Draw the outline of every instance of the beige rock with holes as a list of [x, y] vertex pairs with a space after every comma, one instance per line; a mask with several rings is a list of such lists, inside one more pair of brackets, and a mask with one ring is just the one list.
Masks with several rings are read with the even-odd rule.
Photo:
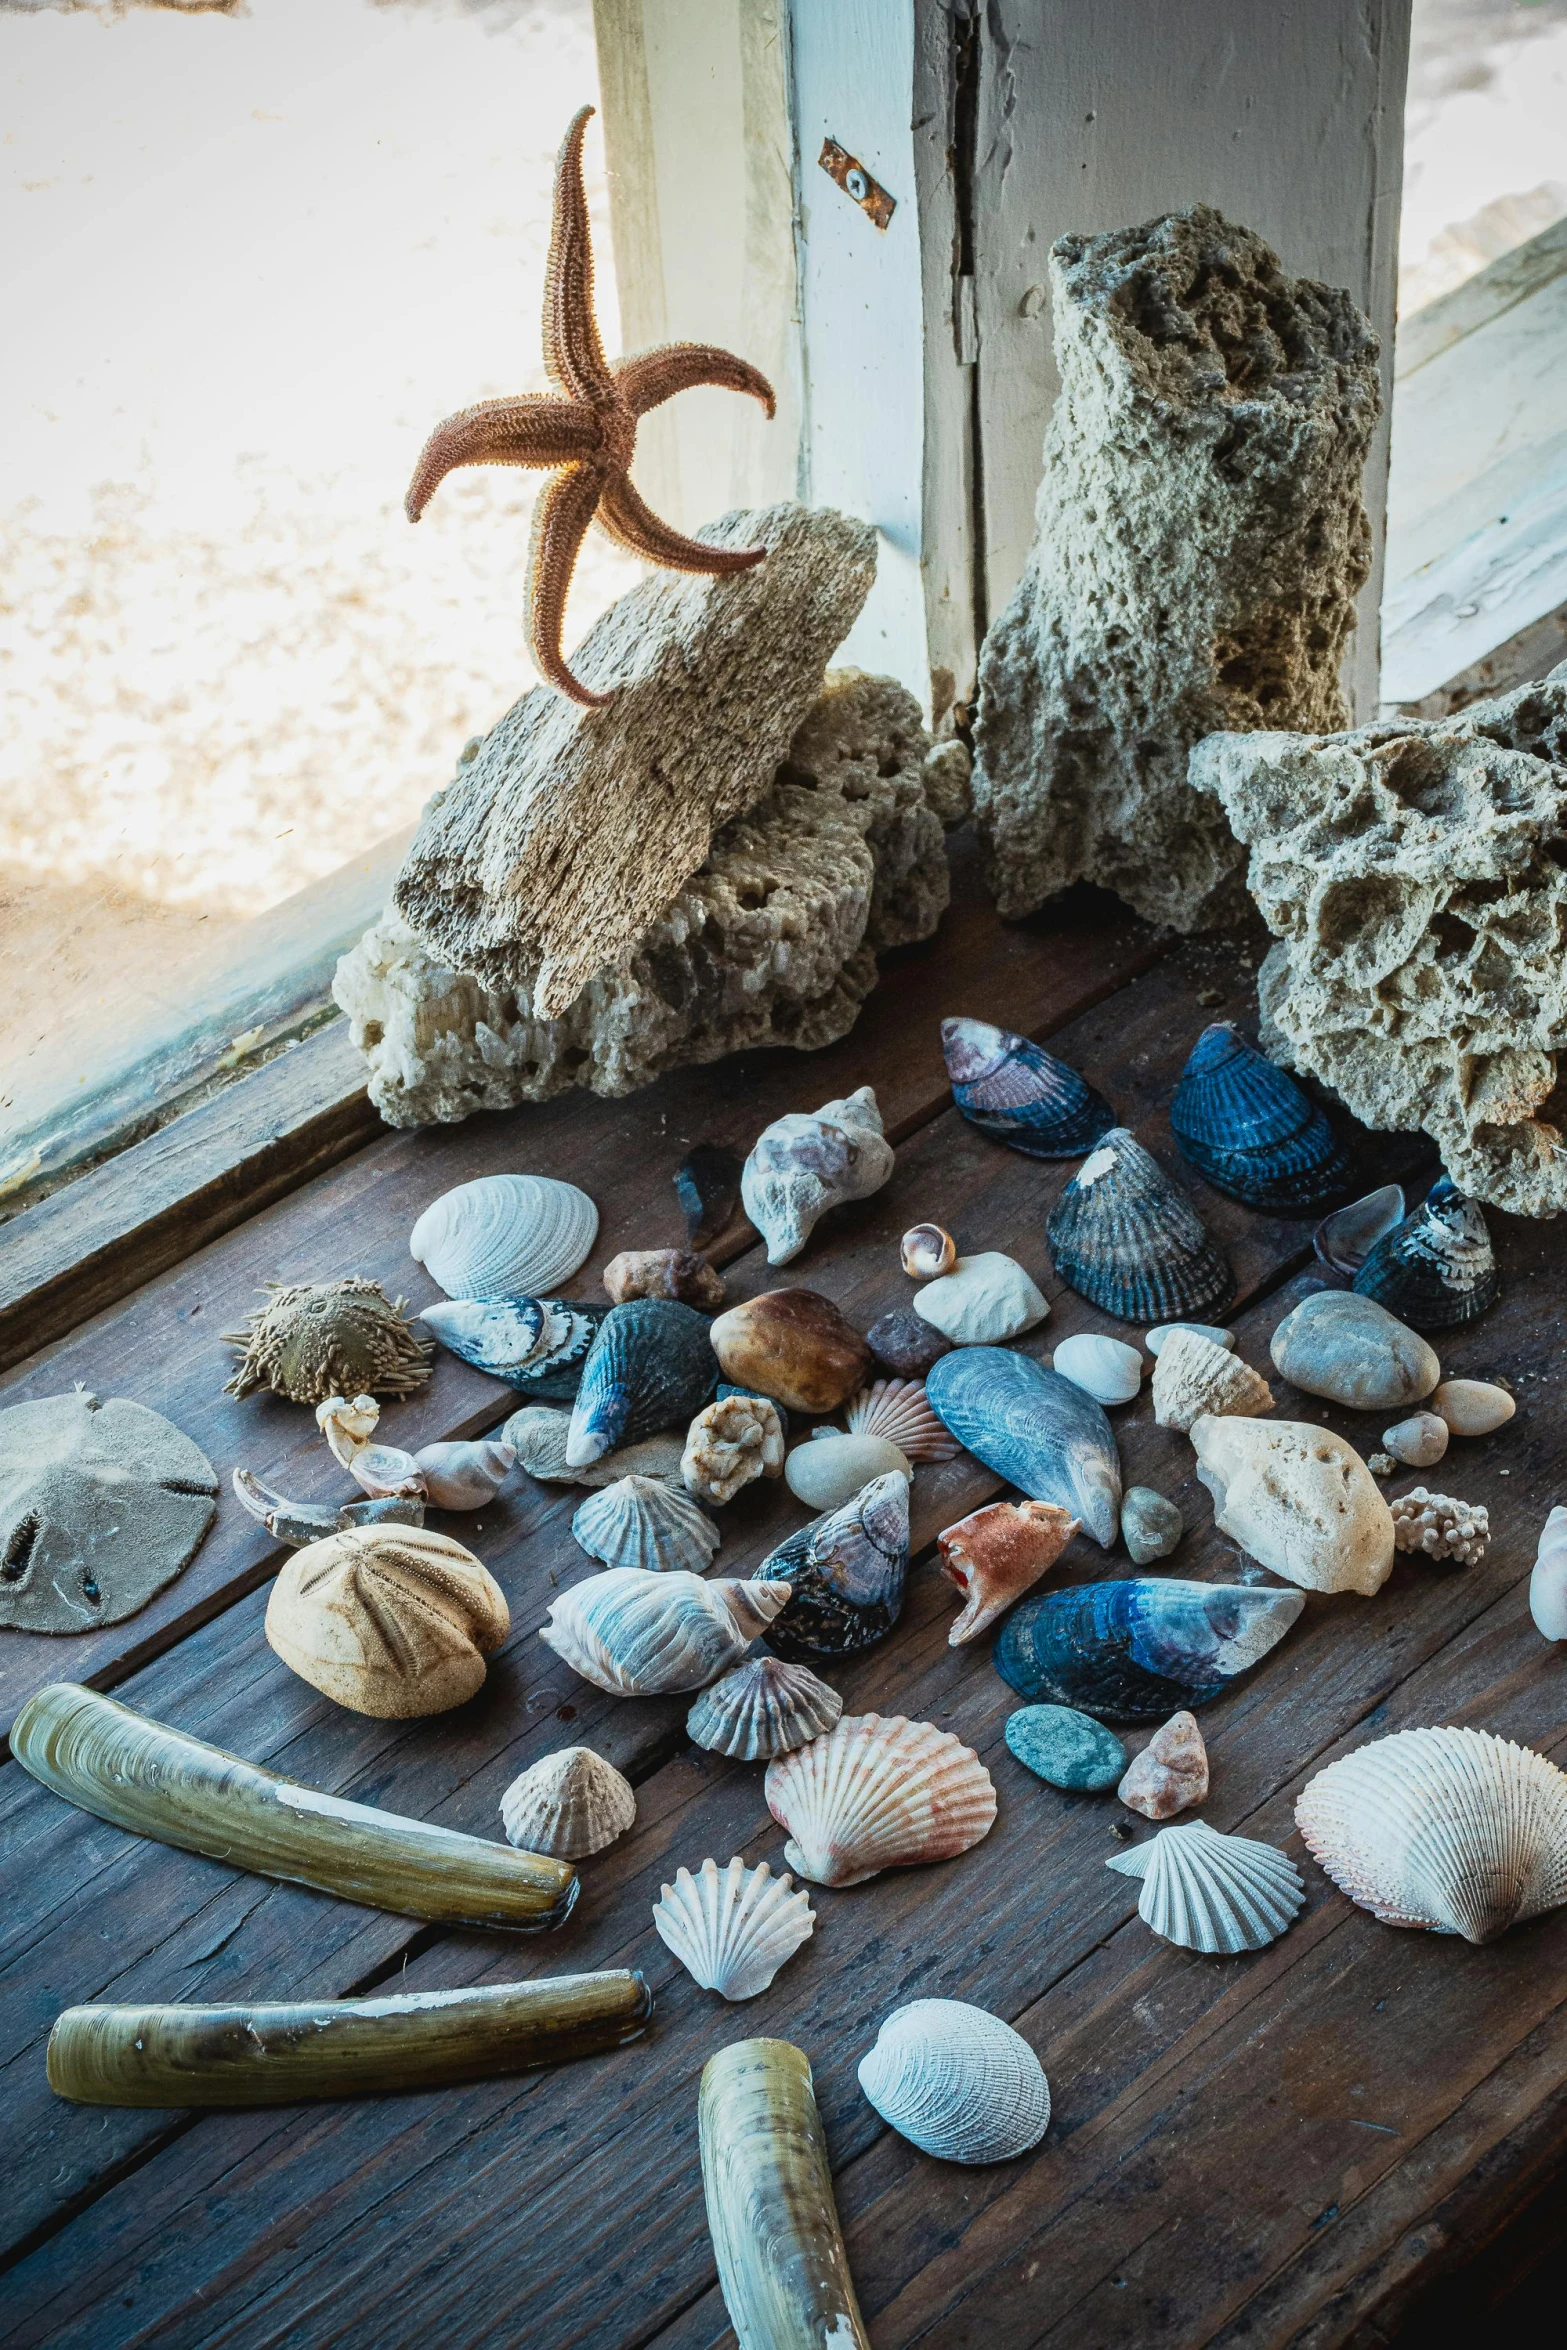
[[1395, 1556], [1394, 1521], [1387, 1502], [1362, 1458], [1342, 1439], [1309, 1423], [1203, 1416], [1190, 1429], [1200, 1479], [1215, 1499], [1215, 1524], [1261, 1564], [1309, 1591], [1375, 1593], [1387, 1579]]

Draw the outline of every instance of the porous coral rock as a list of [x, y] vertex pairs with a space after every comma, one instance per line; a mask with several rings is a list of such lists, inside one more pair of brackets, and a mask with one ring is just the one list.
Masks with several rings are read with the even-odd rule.
[[1274, 1058], [1331, 1086], [1366, 1126], [1428, 1132], [1453, 1182], [1494, 1206], [1545, 1217], [1567, 1210], [1567, 1119], [1553, 1100], [1567, 1029], [1567, 679], [1566, 663], [1539, 682], [1439, 721], [1392, 721], [1329, 736], [1289, 733], [1215, 734], [1192, 753], [1191, 781], [1221, 804], [1237, 836], [1251, 850], [1248, 884], [1277, 940], [1259, 974], [1263, 1044]]
[[[837, 672], [795, 735], [771, 791], [716, 834], [706, 861], [651, 924], [633, 953], [597, 971], [559, 1019], [535, 1013], [536, 960], [497, 985], [453, 966], [392, 908], [340, 962], [333, 990], [370, 1065], [370, 1097], [390, 1125], [454, 1121], [582, 1086], [611, 1097], [634, 1091], [670, 1067], [706, 1062], [744, 1048], [776, 1044], [816, 1050], [846, 1034], [876, 981], [876, 953], [932, 934], [949, 899], [940, 807], [960, 814], [940, 760], [952, 745], [932, 747], [913, 698], [894, 680]], [[932, 773], [943, 775], [936, 807], [926, 788]]]
[[1487, 1506], [1466, 1503], [1419, 1486], [1391, 1501], [1396, 1547], [1401, 1551], [1419, 1551], [1433, 1559], [1451, 1558], [1465, 1565], [1477, 1563], [1484, 1556], [1489, 1540], [1489, 1519]]
[[1018, 590], [986, 639], [982, 660], [974, 793], [1002, 913], [1021, 916], [1080, 877], [1111, 887], [1146, 917], [1189, 931], [1223, 922], [1241, 909], [1240, 853], [1220, 814], [1187, 784], [1187, 751], [1214, 726], [1332, 728], [1346, 720], [1338, 675], [1370, 556], [1360, 477], [1380, 406], [1376, 338], [1346, 292], [1290, 277], [1262, 239], [1202, 205], [1133, 229], [1059, 240], [1050, 261], [1061, 390], [1047, 428], [1035, 543]]

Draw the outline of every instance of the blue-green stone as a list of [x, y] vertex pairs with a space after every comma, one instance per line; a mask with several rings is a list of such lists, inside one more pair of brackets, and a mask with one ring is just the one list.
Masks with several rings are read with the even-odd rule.
[[1121, 1741], [1097, 1720], [1074, 1709], [1054, 1704], [1035, 1704], [1013, 1712], [1006, 1725], [1005, 1736], [1009, 1750], [1027, 1768], [1048, 1783], [1067, 1790], [1098, 1792], [1116, 1785], [1127, 1768], [1128, 1758]]

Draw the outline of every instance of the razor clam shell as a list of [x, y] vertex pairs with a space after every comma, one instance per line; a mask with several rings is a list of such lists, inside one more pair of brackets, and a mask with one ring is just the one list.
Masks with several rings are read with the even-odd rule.
[[574, 1514], [571, 1531], [581, 1548], [610, 1567], [633, 1567], [655, 1572], [678, 1571], [701, 1573], [716, 1554], [721, 1541], [717, 1527], [696, 1503], [661, 1480], [629, 1474], [592, 1495]]
[[441, 1194], [419, 1217], [410, 1236], [410, 1252], [450, 1299], [488, 1300], [540, 1294], [569, 1279], [585, 1263], [597, 1236], [599, 1216], [593, 1201], [575, 1185], [524, 1173], [479, 1177]]
[[1001, 1348], [977, 1346], [956, 1349], [932, 1365], [926, 1380], [927, 1399], [958, 1442], [1000, 1476], [1034, 1499], [1066, 1508], [1101, 1547], [1111, 1548], [1116, 1540], [1121, 1494], [1120, 1464], [1114, 1431], [1101, 1406], [1072, 1382], [1028, 1356]]
[[861, 1883], [890, 1867], [913, 1866], [956, 1857], [987, 1835], [997, 1814], [994, 1784], [979, 1757], [955, 1737], [926, 1723], [869, 1714], [842, 1717], [832, 1730], [768, 1765], [764, 1789], [770, 1813], [790, 1833], [784, 1856], [792, 1869], [810, 1880], [839, 1887]]
[[1181, 1151], [1216, 1190], [1252, 1207], [1292, 1213], [1319, 1210], [1343, 1198], [1353, 1178], [1352, 1161], [1323, 1112], [1294, 1077], [1259, 1052], [1231, 1022], [1214, 1022], [1202, 1032], [1191, 1052], [1171, 1103], [1170, 1124]]
[[792, 1592], [788, 1605], [769, 1629], [769, 1644], [783, 1657], [799, 1662], [815, 1656], [849, 1656], [868, 1648], [892, 1629], [902, 1610], [909, 1555], [909, 1483], [901, 1471], [890, 1471], [867, 1484], [848, 1503], [797, 1531], [763, 1561], [755, 1573], [760, 1584], [786, 1583]]
[[815, 1915], [805, 1894], [796, 1890], [787, 1871], [776, 1878], [765, 1862], [748, 1869], [743, 1859], [736, 1856], [722, 1869], [709, 1857], [695, 1874], [679, 1867], [673, 1886], [666, 1882], [651, 1915], [658, 1935], [698, 1985], [736, 2003], [758, 1996], [814, 1931]]
[[1285, 1854], [1255, 1839], [1222, 1834], [1200, 1821], [1165, 1829], [1148, 1842], [1106, 1861], [1107, 1868], [1142, 1882], [1137, 1912], [1150, 1929], [1171, 1944], [1213, 1955], [1232, 1955], [1265, 1947], [1284, 1933], [1306, 1903], [1305, 1881]]
[[711, 1579], [676, 1570], [659, 1573], [630, 1568], [603, 1569], [555, 1599], [539, 1635], [575, 1672], [610, 1694], [628, 1696], [666, 1694], [701, 1689], [739, 1661], [754, 1638], [767, 1629], [790, 1595], [788, 1583]]
[[994, 1644], [993, 1660], [1003, 1679], [1029, 1702], [1054, 1702], [1112, 1722], [1164, 1721], [1174, 1711], [1205, 1704], [1266, 1655], [1295, 1623], [1305, 1604], [1301, 1592], [1264, 1586], [1206, 1584], [1172, 1577], [1132, 1577], [1043, 1593], [1022, 1600], [1002, 1627]]
[[1045, 1160], [1083, 1155], [1116, 1120], [1110, 1105], [1073, 1069], [1017, 1033], [977, 1020], [959, 1017], [942, 1021], [943, 1049], [955, 1104], [969, 1122], [1027, 1155]]
[[1428, 1333], [1466, 1325], [1490, 1309], [1500, 1296], [1500, 1283], [1489, 1229], [1480, 1205], [1443, 1176], [1433, 1185], [1424, 1202], [1371, 1248], [1352, 1280], [1355, 1293], [1371, 1298], [1418, 1332]]
[[743, 1661], [700, 1694], [687, 1717], [687, 1733], [696, 1746], [736, 1759], [764, 1761], [793, 1750], [834, 1726], [844, 1710], [841, 1696], [806, 1666], [761, 1653]]
[[720, 1373], [706, 1317], [674, 1301], [645, 1299], [611, 1308], [600, 1324], [577, 1388], [567, 1446], [567, 1464], [577, 1468], [665, 1429], [685, 1426], [712, 1396]]
[[732, 2044], [709, 2060], [703, 2072], [699, 2101], [699, 2138], [706, 2206], [721, 2290], [740, 2350], [871, 2350], [853, 2286], [835, 2206], [826, 2145], [807, 2058], [785, 2040], [754, 2039]]
[[1022, 2036], [995, 2014], [962, 2001], [928, 1997], [894, 2010], [882, 2023], [876, 2041], [857, 2067], [861, 2090], [881, 2117], [919, 2149], [938, 2159], [976, 2165], [1013, 2159], [1037, 2145], [1048, 2127], [1051, 2105], [1048, 2083], [1037, 2055]]
[[645, 1981], [636, 1971], [616, 1971], [451, 1990], [250, 2006], [80, 2006], [63, 2011], [50, 2034], [46, 2059], [49, 2084], [58, 2096], [84, 2104], [145, 2108], [241, 2108], [429, 2089], [512, 2073], [606, 2051], [641, 2036], [654, 2003]]
[[1211, 1319], [1234, 1297], [1234, 1280], [1190, 1200], [1127, 1129], [1108, 1131], [1081, 1165], [1049, 1216], [1046, 1229], [1056, 1271], [1078, 1293], [1117, 1318], [1146, 1324]]
[[577, 1897], [578, 1881], [570, 1866], [310, 1789], [232, 1756], [91, 1690], [62, 1682], [42, 1689], [23, 1706], [11, 1733], [12, 1754], [35, 1779], [80, 1808], [128, 1830], [256, 1874], [305, 1885], [351, 1902], [433, 1922], [528, 1932], [563, 1923]]

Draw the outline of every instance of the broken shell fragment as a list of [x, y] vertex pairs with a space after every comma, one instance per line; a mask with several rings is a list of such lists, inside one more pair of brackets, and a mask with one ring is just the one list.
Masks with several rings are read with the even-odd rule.
[[1159, 1426], [1186, 1432], [1203, 1415], [1252, 1417], [1272, 1409], [1274, 1398], [1265, 1380], [1236, 1354], [1219, 1346], [1194, 1329], [1180, 1329], [1170, 1332], [1156, 1360], [1151, 1386], [1155, 1420]]
[[1107, 1408], [1133, 1400], [1141, 1388], [1143, 1365], [1138, 1350], [1122, 1341], [1103, 1335], [1080, 1333], [1068, 1337], [1052, 1351], [1052, 1368]]
[[303, 1884], [351, 1902], [433, 1922], [492, 1929], [533, 1930], [563, 1923], [579, 1889], [571, 1866], [302, 1787], [78, 1685], [57, 1683], [37, 1693], [19, 1713], [10, 1736], [13, 1755], [33, 1777], [71, 1803], [122, 1828], [269, 1878]]
[[267, 1302], [248, 1318], [242, 1331], [223, 1334], [223, 1342], [239, 1350], [241, 1358], [224, 1390], [240, 1399], [264, 1386], [294, 1402], [315, 1405], [337, 1395], [366, 1393], [400, 1398], [415, 1392], [430, 1376], [431, 1345], [414, 1334], [406, 1315], [407, 1299], [389, 1300], [377, 1282], [356, 1276], [332, 1283], [264, 1284]]
[[1437, 1727], [1395, 1733], [1344, 1755], [1311, 1778], [1296, 1803], [1296, 1819], [1310, 1851], [1341, 1891], [1385, 1923], [1461, 1936], [1475, 1945], [1493, 1941], [1509, 1927], [1567, 1903], [1567, 1776], [1535, 1751], [1471, 1728]]
[[1467, 1324], [1490, 1309], [1501, 1290], [1490, 1233], [1478, 1202], [1463, 1193], [1444, 1176], [1435, 1183], [1423, 1204], [1377, 1242], [1354, 1277], [1355, 1292], [1375, 1299], [1418, 1331], [1438, 1331]]
[[655, 1695], [699, 1689], [733, 1666], [789, 1601], [788, 1583], [712, 1579], [680, 1571], [658, 1573], [629, 1567], [601, 1571], [554, 1599], [539, 1636], [581, 1676], [614, 1696]]
[[718, 1370], [706, 1320], [692, 1308], [666, 1300], [644, 1299], [611, 1308], [598, 1328], [577, 1389], [567, 1447], [567, 1464], [582, 1467], [615, 1450], [670, 1427], [685, 1426], [712, 1396]]
[[955, 1104], [969, 1122], [1028, 1156], [1051, 1159], [1080, 1156], [1115, 1122], [1113, 1109], [1076, 1071], [1018, 1033], [975, 1019], [957, 1016], [942, 1021], [943, 1049]]
[[660, 1938], [700, 1986], [736, 2003], [758, 1996], [814, 1931], [815, 1916], [805, 1892], [796, 1890], [788, 1872], [776, 1878], [765, 1862], [748, 1869], [743, 1859], [736, 1856], [722, 1869], [709, 1857], [695, 1874], [681, 1866], [673, 1885], [665, 1883], [651, 1915]]
[[1396, 1546], [1400, 1552], [1419, 1552], [1434, 1560], [1451, 1558], [1463, 1565], [1477, 1564], [1484, 1556], [1489, 1542], [1489, 1512], [1484, 1505], [1470, 1505], [1418, 1486], [1391, 1501]]
[[916, 2000], [894, 2011], [882, 2023], [875, 2044], [857, 2066], [861, 2088], [881, 2118], [922, 2151], [938, 2159], [974, 2164], [1012, 2160], [1037, 2144], [1049, 2125], [1051, 2102], [1047, 2079], [1037, 2056], [1021, 2035], [997, 2016], [964, 2002], [932, 1998]]
[[629, 1475], [656, 1477], [667, 1483], [680, 1479], [682, 1456], [680, 1437], [666, 1431], [601, 1456], [598, 1461], [573, 1468], [565, 1461], [571, 1418], [569, 1411], [531, 1404], [512, 1414], [502, 1429], [502, 1437], [515, 1446], [518, 1463], [529, 1475], [541, 1481], [601, 1488]]
[[993, 1660], [1001, 1677], [1027, 1701], [1059, 1704], [1116, 1722], [1160, 1721], [1179, 1708], [1193, 1709], [1215, 1697], [1265, 1656], [1296, 1622], [1305, 1604], [1300, 1592], [1267, 1587], [1211, 1584], [1173, 1578], [1122, 1578], [1028, 1597], [1009, 1617], [994, 1642]]
[[1048, 1317], [1049, 1305], [1027, 1271], [1012, 1258], [1002, 1252], [985, 1252], [958, 1258], [952, 1271], [918, 1289], [912, 1302], [915, 1313], [935, 1327], [957, 1347], [994, 1344], [1018, 1336]]
[[1431, 1398], [1431, 1408], [1442, 1420], [1451, 1434], [1472, 1437], [1489, 1434], [1508, 1422], [1516, 1412], [1516, 1401], [1505, 1388], [1488, 1382], [1464, 1379], [1442, 1381]]
[[1078, 1519], [1056, 1505], [1029, 1500], [988, 1504], [937, 1535], [942, 1571], [966, 1602], [949, 1630], [949, 1646], [957, 1647], [977, 1637], [1051, 1569], [1078, 1530]]
[[1184, 1155], [1219, 1192], [1250, 1206], [1289, 1214], [1319, 1209], [1344, 1196], [1352, 1177], [1351, 1159], [1320, 1108], [1291, 1075], [1256, 1049], [1231, 1022], [1213, 1022], [1203, 1031], [1192, 1049], [1171, 1103], [1169, 1124]]
[[1145, 1323], [1202, 1317], [1222, 1308], [1234, 1294], [1234, 1280], [1190, 1200], [1128, 1130], [1116, 1127], [1104, 1135], [1077, 1171], [1050, 1214], [1046, 1230], [1057, 1274], [1084, 1297], [1120, 1319]]
[[485, 1682], [487, 1660], [511, 1629], [506, 1597], [482, 1563], [460, 1543], [425, 1528], [381, 1526], [346, 1530], [295, 1552], [278, 1571], [263, 1622], [268, 1644], [290, 1669], [337, 1704], [377, 1719], [412, 1719], [444, 1711], [469, 1700]]
[[232, 1478], [233, 1488], [243, 1507], [280, 1541], [301, 1548], [348, 1529], [395, 1525], [423, 1527], [425, 1503], [422, 1497], [392, 1497], [347, 1504], [342, 1506], [295, 1504], [266, 1487], [248, 1471], [236, 1467]]
[[703, 1407], [689, 1425], [679, 1470], [686, 1488], [696, 1498], [718, 1506], [727, 1504], [744, 1485], [758, 1477], [777, 1477], [784, 1471], [785, 1434], [777, 1406], [769, 1398], [732, 1392]]
[[816, 1114], [791, 1113], [769, 1124], [754, 1146], [742, 1172], [741, 1197], [747, 1214], [766, 1243], [770, 1265], [786, 1264], [801, 1252], [820, 1217], [831, 1207], [868, 1197], [886, 1183], [894, 1165], [893, 1147], [886, 1141], [874, 1090], [865, 1085], [846, 1098], [827, 1103]]
[[646, 1297], [673, 1300], [700, 1310], [715, 1312], [726, 1302], [723, 1279], [704, 1257], [690, 1250], [663, 1249], [621, 1252], [608, 1263], [603, 1274], [603, 1286], [611, 1300], [618, 1305]]
[[768, 1292], [728, 1309], [710, 1325], [711, 1345], [726, 1379], [775, 1399], [789, 1410], [812, 1414], [836, 1411], [864, 1385], [873, 1361], [868, 1346], [829, 1298], [802, 1287]]
[[790, 1867], [812, 1881], [840, 1887], [861, 1883], [889, 1867], [918, 1865], [953, 1858], [982, 1839], [995, 1820], [995, 1787], [979, 1758], [956, 1738], [928, 1724], [867, 1714], [843, 1716], [831, 1731], [768, 1765], [764, 1790], [771, 1814], [790, 1833], [785, 1855]]
[[1101, 1406], [1068, 1380], [1031, 1358], [999, 1347], [959, 1348], [932, 1367], [925, 1384], [928, 1399], [956, 1440], [994, 1472], [1035, 1500], [1054, 1503], [1074, 1515], [1091, 1538], [1107, 1549], [1115, 1543], [1121, 1496], [1119, 1457], [1114, 1432]]
[[569, 1401], [576, 1396], [587, 1357], [609, 1309], [596, 1305], [575, 1305], [559, 1299], [519, 1297], [492, 1301], [450, 1300], [433, 1303], [422, 1310], [421, 1318], [443, 1346], [469, 1364], [538, 1400]]
[[1405, 1197], [1400, 1186], [1391, 1183], [1330, 1213], [1320, 1222], [1314, 1235], [1314, 1250], [1321, 1264], [1342, 1278], [1352, 1280], [1378, 1242], [1405, 1219]]
[[1256, 1840], [1217, 1832], [1201, 1821], [1163, 1830], [1154, 1839], [1105, 1862], [1116, 1873], [1142, 1880], [1137, 1913], [1153, 1932], [1174, 1945], [1216, 1956], [1262, 1949], [1284, 1933], [1306, 1903], [1304, 1880], [1285, 1854]]
[[697, 1746], [740, 1760], [764, 1761], [790, 1751], [833, 1727], [844, 1711], [841, 1696], [803, 1664], [760, 1653], [747, 1658], [701, 1693], [687, 1716], [687, 1733]]
[[1558, 1504], [1551, 1509], [1541, 1534], [1529, 1585], [1529, 1602], [1532, 1619], [1542, 1636], [1551, 1641], [1567, 1640], [1567, 1507]]
[[483, 1301], [541, 1295], [568, 1280], [585, 1262], [597, 1237], [599, 1218], [594, 1202], [576, 1186], [555, 1179], [524, 1174], [498, 1174], [467, 1181], [439, 1196], [417, 1219], [410, 1238], [409, 1251], [450, 1299]]
[[1133, 1759], [1118, 1787], [1119, 1800], [1129, 1808], [1154, 1821], [1164, 1821], [1205, 1801], [1209, 1791], [1209, 1763], [1201, 1731], [1192, 1713], [1182, 1710], [1157, 1730], [1148, 1746]]
[[742, 1161], [738, 1153], [723, 1145], [697, 1145], [682, 1162], [673, 1179], [686, 1226], [688, 1247], [694, 1251], [707, 1247], [722, 1234], [732, 1220], [739, 1204]]
[[1439, 1383], [1440, 1362], [1429, 1344], [1375, 1301], [1352, 1292], [1325, 1290], [1308, 1295], [1281, 1320], [1271, 1340], [1271, 1357], [1279, 1372], [1300, 1389], [1359, 1410], [1402, 1408], [1423, 1401]]
[[1181, 1511], [1175, 1503], [1151, 1488], [1134, 1486], [1125, 1493], [1121, 1511], [1121, 1532], [1129, 1555], [1136, 1565], [1147, 1565], [1171, 1554], [1183, 1539], [1185, 1527]]
[[1383, 1432], [1382, 1443], [1395, 1461], [1407, 1466], [1420, 1468], [1432, 1466], [1444, 1456], [1449, 1444], [1450, 1432], [1444, 1419], [1435, 1411], [1423, 1410]]
[[362, 1394], [350, 1399], [336, 1395], [326, 1398], [316, 1408], [317, 1423], [339, 1465], [350, 1468], [354, 1455], [372, 1440], [380, 1419], [380, 1405], [372, 1395]]
[[698, 1575], [710, 1564], [720, 1545], [719, 1529], [694, 1501], [662, 1480], [631, 1475], [598, 1491], [579, 1507], [572, 1520], [572, 1535], [586, 1552], [611, 1568], [624, 1567], [659, 1572], [683, 1570]]
[[883, 1379], [862, 1390], [847, 1406], [846, 1419], [851, 1434], [879, 1436], [893, 1443], [910, 1463], [941, 1462], [955, 1457], [960, 1448], [928, 1401], [922, 1381]]
[[903, 1235], [900, 1245], [900, 1259], [903, 1271], [911, 1277], [928, 1280], [950, 1272], [957, 1259], [956, 1245], [951, 1234], [937, 1224], [927, 1223], [914, 1226]]
[[571, 1746], [539, 1760], [514, 1779], [502, 1796], [500, 1809], [507, 1842], [522, 1849], [572, 1861], [605, 1849], [634, 1824], [637, 1811], [634, 1790], [621, 1773], [587, 1746]]
[[913, 1475], [910, 1463], [897, 1445], [879, 1436], [817, 1430], [813, 1440], [797, 1445], [787, 1457], [784, 1474], [789, 1488], [808, 1508], [818, 1512], [837, 1510], [853, 1499], [865, 1486], [886, 1475], [895, 1474], [907, 1479]]
[[1352, 1447], [1326, 1429], [1295, 1421], [1267, 1422], [1204, 1415], [1190, 1429], [1200, 1480], [1214, 1497], [1216, 1526], [1259, 1562], [1304, 1589], [1373, 1595], [1388, 1578], [1394, 1559], [1394, 1525], [1389, 1507], [1365, 1464]]
[[413, 1457], [415, 1468], [423, 1480], [425, 1493], [432, 1505], [446, 1510], [471, 1511], [485, 1507], [501, 1489], [517, 1460], [514, 1446], [503, 1440], [485, 1439], [437, 1443], [421, 1448]]
[[770, 1626], [769, 1643], [781, 1656], [798, 1661], [817, 1655], [854, 1655], [883, 1638], [901, 1614], [909, 1551], [909, 1483], [906, 1473], [891, 1471], [868, 1484], [850, 1502], [795, 1533], [769, 1555], [755, 1572], [764, 1586], [779, 1578], [791, 1593], [788, 1605]]

